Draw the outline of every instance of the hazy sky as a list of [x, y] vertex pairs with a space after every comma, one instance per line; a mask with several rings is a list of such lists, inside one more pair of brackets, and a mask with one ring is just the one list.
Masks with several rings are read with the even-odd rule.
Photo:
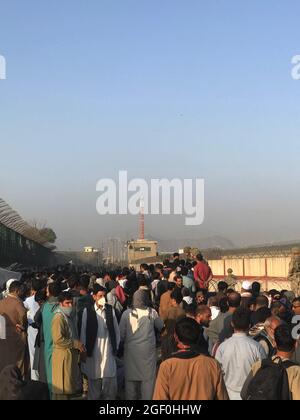
[[120, 169], [128, 169], [129, 177], [162, 178], [205, 178], [205, 223], [198, 227], [185, 227], [183, 217], [152, 216], [148, 218], [146, 230], [154, 238], [193, 238], [215, 234], [224, 236], [238, 244], [262, 243], [300, 238], [299, 210], [300, 206], [299, 182], [300, 176], [300, 82], [291, 78], [292, 56], [300, 54], [299, 1], [181, 0], [43, 0], [2, 0], [0, 14], [0, 52], [7, 60], [7, 80], [0, 82], [0, 196], [29, 220], [36, 219], [47, 222], [57, 233], [60, 249], [76, 249], [89, 244], [97, 246], [105, 236], [133, 237], [137, 235], [137, 222], [135, 217], [99, 216], [96, 212], [96, 183], [100, 178], [117, 177]]

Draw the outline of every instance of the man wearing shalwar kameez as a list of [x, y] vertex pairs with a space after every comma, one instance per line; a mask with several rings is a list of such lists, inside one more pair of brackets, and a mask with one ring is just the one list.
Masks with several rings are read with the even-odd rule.
[[125, 311], [122, 316], [120, 326], [121, 341], [124, 342], [125, 387], [126, 397], [127, 400], [137, 400], [140, 396], [142, 400], [151, 400], [153, 395], [156, 375], [157, 362], [156, 339], [156, 333], [161, 331], [164, 324], [155, 310], [150, 307], [149, 294], [148, 290], [144, 285], [134, 294], [133, 301], [133, 308]]
[[112, 306], [106, 303], [106, 289], [96, 283], [93, 289], [93, 299], [96, 305], [87, 308], [83, 311], [81, 334], [80, 338], [87, 350], [87, 358], [81, 366], [82, 371], [88, 378], [88, 400], [115, 400], [117, 392], [117, 375], [116, 356], [120, 341], [120, 334], [117, 319]]

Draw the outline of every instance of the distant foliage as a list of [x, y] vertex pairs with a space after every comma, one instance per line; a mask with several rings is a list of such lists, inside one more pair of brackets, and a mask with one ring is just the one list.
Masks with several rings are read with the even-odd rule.
[[51, 243], [55, 243], [57, 236], [55, 232], [50, 228], [44, 228], [39, 231], [41, 236], [46, 239], [45, 240], [45, 241]]

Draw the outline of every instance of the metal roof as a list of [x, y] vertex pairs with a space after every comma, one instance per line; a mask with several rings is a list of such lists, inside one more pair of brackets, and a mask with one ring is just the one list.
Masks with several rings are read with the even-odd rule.
[[22, 219], [20, 215], [9, 206], [4, 200], [0, 198], [0, 223], [12, 230], [18, 233], [24, 237], [45, 247], [50, 249], [54, 249], [55, 247], [49, 243], [40, 235], [38, 231]]

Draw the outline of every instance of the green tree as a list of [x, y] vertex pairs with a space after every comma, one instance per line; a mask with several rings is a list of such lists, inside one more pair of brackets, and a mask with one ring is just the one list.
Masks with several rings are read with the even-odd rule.
[[39, 232], [42, 237], [45, 238], [45, 242], [54, 243], [56, 243], [55, 242], [57, 238], [56, 233], [50, 228], [44, 227], [46, 228], [41, 229]]

